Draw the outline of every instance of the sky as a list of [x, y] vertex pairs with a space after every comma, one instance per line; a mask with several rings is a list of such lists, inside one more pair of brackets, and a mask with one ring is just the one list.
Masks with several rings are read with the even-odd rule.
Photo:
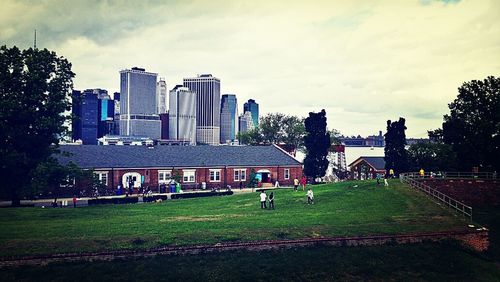
[[450, 1], [413, 0], [375, 1], [258, 1], [196, 1], [111, 1], [83, 0], [59, 1], [53, 0], [31, 1], [2, 0], [0, 15], [0, 45], [28, 48], [33, 46], [33, 32], [37, 29], [37, 47], [52, 50], [71, 61], [75, 74], [74, 89], [102, 88], [112, 92], [119, 91], [119, 71], [137, 65], [166, 79], [168, 90], [181, 83], [183, 78], [209, 73], [221, 79], [221, 94], [237, 94], [240, 114], [245, 100], [254, 99], [260, 104], [261, 115], [276, 112], [304, 117], [325, 108], [329, 129], [335, 128], [345, 135], [372, 135], [385, 130], [387, 119], [406, 118], [408, 137], [426, 137], [428, 130], [441, 127], [443, 115], [449, 113], [448, 104], [456, 98], [458, 88], [465, 82], [500, 75], [500, 0]]

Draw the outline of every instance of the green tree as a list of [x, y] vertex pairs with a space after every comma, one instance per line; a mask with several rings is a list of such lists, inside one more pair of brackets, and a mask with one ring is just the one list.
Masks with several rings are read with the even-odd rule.
[[304, 144], [304, 138], [306, 133], [305, 128], [304, 122], [304, 118], [300, 118], [295, 116], [285, 116], [282, 122], [283, 138], [281, 142], [292, 145], [297, 149], [303, 148]]
[[458, 158], [459, 169], [469, 171], [474, 167], [480, 167], [480, 169], [487, 171], [500, 171], [500, 79], [490, 76], [482, 81], [474, 80], [464, 83], [458, 90], [459, 94], [455, 100], [449, 104], [450, 114], [445, 115], [442, 131], [442, 139], [444, 143], [451, 145]]
[[263, 143], [263, 141], [259, 128], [255, 128], [245, 132], [238, 132], [238, 133], [237, 137], [240, 143], [240, 144], [251, 145], [258, 145]]
[[418, 171], [422, 168], [426, 171], [452, 171], [456, 170], [457, 161], [455, 152], [453, 152], [452, 148], [449, 144], [431, 142], [412, 144], [408, 149], [409, 167], [411, 171]]
[[330, 135], [330, 141], [332, 145], [341, 145], [342, 143], [340, 137], [341, 139], [341, 136], [340, 131], [336, 130], [337, 129], [333, 129], [329, 131]]
[[249, 179], [247, 185], [247, 187], [252, 188], [254, 188], [258, 186], [258, 180], [256, 176], [256, 171], [252, 167]]
[[70, 110], [69, 95], [72, 85], [74, 74], [71, 70], [71, 64], [65, 59], [48, 50], [30, 49], [21, 51], [16, 47], [8, 48], [3, 45], [0, 49], [0, 177], [7, 180], [0, 188], [2, 195], [10, 198], [13, 205], [20, 205], [20, 197], [30, 194], [31, 182], [35, 169], [52, 155], [61, 137], [67, 130], [65, 123], [70, 117], [63, 112]]
[[304, 119], [299, 117], [286, 115], [281, 113], [271, 113], [261, 118], [259, 126], [246, 132], [242, 132], [238, 133], [238, 139], [241, 144], [253, 145], [268, 144], [277, 144], [281, 143], [290, 144], [297, 148], [303, 147], [303, 138], [305, 135]]
[[306, 176], [313, 178], [314, 182], [316, 178], [324, 176], [329, 164], [327, 157], [330, 146], [331, 145], [330, 134], [327, 130], [327, 119], [325, 109], [318, 113], [310, 112], [308, 117], [305, 120], [305, 125], [306, 135], [304, 139], [304, 143], [306, 148], [306, 156], [304, 160], [304, 172]]
[[406, 139], [405, 130], [407, 129], [405, 125], [405, 118], [400, 117], [398, 121], [392, 122], [389, 119], [387, 122], [387, 131], [385, 135], [384, 134], [386, 144], [384, 149], [385, 157], [384, 155], [385, 164], [385, 168], [387, 172], [392, 168], [397, 176], [399, 173], [407, 171], [408, 167], [408, 159], [407, 152], [405, 148], [406, 144]]

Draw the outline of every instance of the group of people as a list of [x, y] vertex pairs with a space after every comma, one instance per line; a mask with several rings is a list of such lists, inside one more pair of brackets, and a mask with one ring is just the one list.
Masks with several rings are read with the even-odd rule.
[[[381, 184], [381, 181], [382, 177], [380, 173], [378, 173], [376, 174], [377, 186]], [[389, 186], [388, 182], [388, 178], [387, 173], [384, 177], [384, 186], [387, 187]]]
[[[267, 209], [267, 204], [265, 203], [269, 202], [269, 209], [275, 209], [274, 200], [275, 200], [274, 193], [275, 192], [271, 192], [269, 196], [269, 198], [267, 195], [265, 191], [266, 190], [262, 190], [259, 196], [260, 196], [260, 199], [261, 209]], [[314, 194], [311, 188], [309, 188], [306, 195], [307, 195], [307, 198], [308, 204], [314, 204]]]
[[293, 182], [294, 184], [294, 191], [297, 191], [298, 189], [299, 184], [301, 185], [302, 189], [302, 191], [306, 191], [305, 190], [307, 183], [307, 178], [304, 176], [303, 175], [300, 181], [299, 181], [297, 177], [295, 177]]
[[[59, 203], [58, 200], [58, 198], [56, 197], [51, 204], [51, 207], [55, 208], [59, 207], [61, 208], [68, 205], [67, 201], [63, 200], [62, 199]], [[73, 207], [76, 208], [77, 206], [77, 198], [75, 194], [72, 199]]]
[[271, 192], [271, 193], [268, 198], [265, 190], [262, 190], [260, 194], [260, 197], [261, 209], [267, 209], [266, 200], [266, 198], [269, 202], [269, 207], [270, 209], [274, 209], [275, 208], [274, 203], [274, 192]]

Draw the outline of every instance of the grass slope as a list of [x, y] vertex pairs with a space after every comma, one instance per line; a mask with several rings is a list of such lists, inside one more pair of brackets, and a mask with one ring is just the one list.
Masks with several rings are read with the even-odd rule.
[[421, 194], [394, 180], [390, 184], [390, 188], [378, 187], [372, 181], [339, 183], [314, 187], [316, 205], [307, 205], [305, 192], [294, 192], [289, 189], [275, 191], [276, 210], [260, 210], [258, 193], [253, 193], [214, 198], [183, 199], [154, 204], [116, 205], [97, 206], [73, 209], [31, 208], [14, 209], [8, 208], [0, 210], [0, 256], [12, 256], [69, 252], [85, 252], [124, 249], [138, 249], [164, 245], [177, 245], [271, 239], [286, 239], [297, 238], [400, 233], [457, 230], [463, 229], [467, 222], [461, 217], [439, 206]]
[[151, 258], [140, 258], [107, 262], [82, 262], [56, 263], [41, 267], [19, 267], [0, 270], [0, 275], [4, 281], [498, 281], [500, 270], [495, 264], [471, 252], [452, 242], [438, 244], [434, 243], [407, 245], [393, 245], [366, 247], [342, 247], [319, 246], [308, 248], [275, 250], [259, 252], [240, 251], [181, 256], [159, 256]]

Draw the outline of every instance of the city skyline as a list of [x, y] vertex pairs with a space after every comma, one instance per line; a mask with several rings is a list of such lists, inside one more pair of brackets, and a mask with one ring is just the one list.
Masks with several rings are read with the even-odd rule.
[[379, 1], [363, 5], [349, 1], [333, 1], [308, 4], [297, 2], [216, 2], [195, 1], [187, 3], [148, 1], [127, 4], [122, 2], [60, 1], [27, 2], [6, 0], [0, 13], [0, 39], [3, 44], [24, 48], [33, 47], [33, 30], [37, 30], [37, 48], [48, 48], [69, 59], [76, 74], [74, 89], [103, 88], [112, 93], [120, 90], [116, 72], [133, 65], [151, 70], [166, 78], [167, 85], [175, 85], [191, 74], [214, 73], [223, 81], [221, 93], [237, 93], [240, 101], [255, 99], [262, 105], [261, 117], [273, 111], [305, 117], [311, 111], [326, 110], [329, 128], [338, 129], [342, 134], [367, 136], [385, 129], [386, 119], [396, 120], [401, 116], [407, 119], [408, 137], [425, 137], [427, 130], [441, 127], [443, 114], [449, 113], [447, 105], [453, 101], [458, 93], [457, 89], [463, 82], [500, 74], [500, 18], [500, 1]]

